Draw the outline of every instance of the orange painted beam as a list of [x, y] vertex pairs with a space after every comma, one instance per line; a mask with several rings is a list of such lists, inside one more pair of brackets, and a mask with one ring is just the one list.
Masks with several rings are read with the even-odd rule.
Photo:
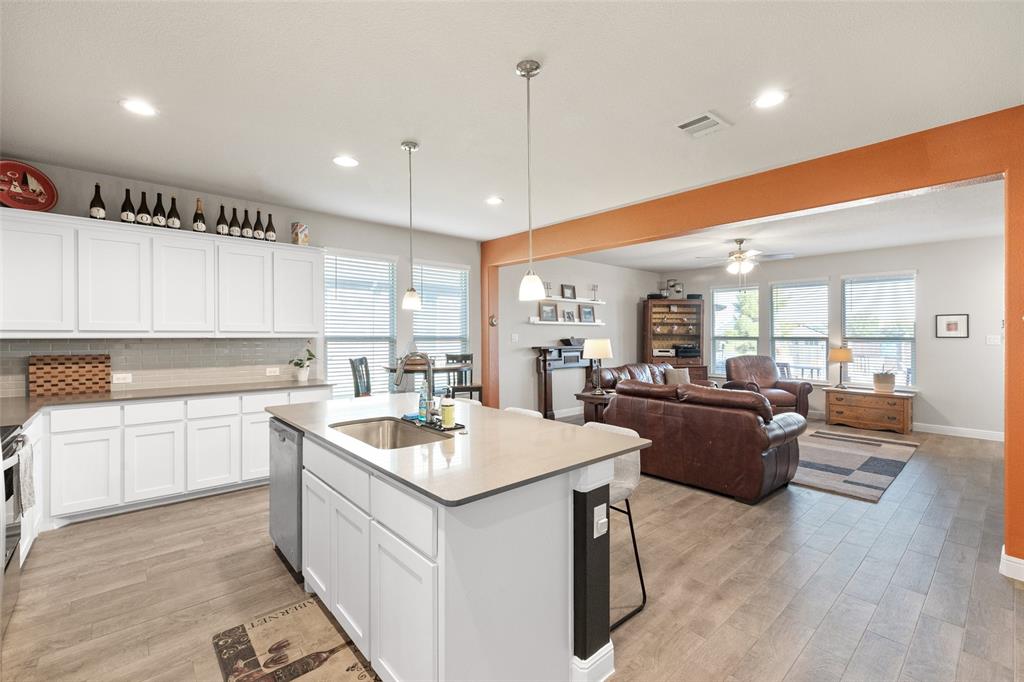
[[[545, 227], [534, 232], [535, 258], [542, 259], [568, 256], [680, 236], [709, 227], [876, 197], [983, 177], [1002, 175], [1006, 181], [1006, 377], [1024, 377], [1024, 106], [1019, 106], [855, 149]], [[499, 327], [488, 322], [498, 311], [498, 267], [526, 261], [526, 234], [520, 233], [482, 243], [481, 249], [482, 361], [485, 403], [497, 406], [499, 386], [497, 354]], [[1005, 540], [1007, 553], [1024, 559], [1024, 382], [1007, 380], [1005, 397], [1006, 521]]]

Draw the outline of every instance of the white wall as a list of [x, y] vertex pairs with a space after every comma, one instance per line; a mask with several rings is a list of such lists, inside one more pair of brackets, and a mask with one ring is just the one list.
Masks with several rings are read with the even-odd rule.
[[[1002, 344], [1004, 309], [1004, 250], [1002, 237], [995, 237], [846, 253], [762, 263], [747, 277], [747, 283], [760, 285], [760, 354], [770, 354], [770, 283], [795, 280], [828, 279], [830, 286], [830, 346], [841, 345], [841, 280], [842, 276], [914, 270], [917, 274], [916, 386], [920, 391], [914, 403], [915, 425], [921, 430], [1001, 439], [1004, 420], [1004, 352]], [[737, 278], [718, 267], [668, 274], [683, 281], [687, 293], [702, 293], [709, 302], [712, 287], [736, 286]], [[966, 339], [936, 339], [934, 331], [935, 314], [966, 313], [970, 315], [970, 337]], [[811, 411], [823, 411], [824, 393], [819, 390], [811, 394]], [[833, 385], [838, 382], [838, 365], [829, 366], [829, 383]], [[988, 345], [986, 336], [999, 336], [1000, 345]], [[710, 336], [710, 316], [705, 326]], [[712, 348], [708, 337], [704, 348]]]
[[[656, 290], [659, 277], [656, 273], [596, 263], [570, 258], [561, 258], [536, 262], [535, 269], [544, 281], [551, 282], [553, 295], [559, 295], [560, 284], [575, 284], [578, 298], [591, 298], [591, 284], [598, 284], [598, 298], [607, 301], [607, 305], [594, 306], [597, 318], [607, 323], [604, 327], [531, 325], [527, 323], [529, 317], [538, 315], [538, 304], [518, 301], [519, 282], [526, 268], [525, 264], [499, 268], [499, 341], [500, 403], [501, 407], [516, 406], [537, 409], [537, 378], [533, 346], [559, 345], [559, 340], [570, 336], [611, 339], [614, 358], [604, 362], [605, 366], [615, 366], [636, 361], [638, 354], [638, 304], [648, 293]], [[581, 404], [573, 397], [583, 386], [586, 372], [582, 368], [553, 371], [553, 405], [558, 417], [582, 412]]]
[[[126, 187], [130, 188], [133, 202], [138, 206], [142, 191], [146, 191], [149, 208], [153, 208], [157, 192], [163, 192], [165, 210], [169, 207], [171, 195], [177, 196], [178, 209], [184, 225], [190, 225], [197, 197], [202, 199], [208, 225], [211, 229], [218, 215], [220, 205], [224, 204], [229, 218], [231, 208], [249, 209], [251, 219], [255, 220], [255, 210], [273, 214], [279, 241], [290, 242], [290, 223], [299, 221], [309, 225], [313, 245], [393, 257], [397, 263], [397, 301], [409, 285], [409, 237], [407, 229], [338, 216], [267, 204], [205, 192], [173, 187], [48, 164], [24, 159], [47, 174], [58, 189], [59, 199], [53, 213], [87, 216], [95, 184], [100, 182], [108, 217], [117, 218]], [[469, 305], [471, 348], [478, 359], [480, 351], [480, 305], [479, 242], [440, 234], [417, 231], [414, 240], [415, 258], [441, 263], [449, 263], [470, 267], [470, 300]], [[408, 351], [412, 338], [412, 315], [399, 310], [397, 317], [397, 349], [400, 354]], [[406, 204], [406, 195], [395, 196], [396, 203]]]

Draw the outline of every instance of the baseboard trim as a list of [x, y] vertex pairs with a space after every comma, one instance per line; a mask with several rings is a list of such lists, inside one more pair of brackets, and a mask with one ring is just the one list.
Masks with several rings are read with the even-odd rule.
[[614, 652], [613, 645], [610, 641], [585, 661], [573, 655], [571, 682], [603, 682], [611, 677], [615, 673], [614, 662]]
[[1024, 559], [1011, 556], [1006, 554], [1005, 545], [1003, 545], [1001, 553], [1001, 557], [999, 570], [1002, 575], [1015, 580], [1024, 582]]
[[582, 415], [584, 411], [582, 406], [578, 406], [576, 407], [558, 409], [553, 411], [555, 419], [560, 419], [575, 416]]
[[960, 437], [1002, 442], [1004, 441], [1004, 432], [942, 425], [919, 423], [914, 423], [913, 427], [915, 431]]
[[817, 420], [824, 421], [826, 418], [826, 414], [824, 411], [810, 410], [809, 409], [807, 419], [812, 420]]

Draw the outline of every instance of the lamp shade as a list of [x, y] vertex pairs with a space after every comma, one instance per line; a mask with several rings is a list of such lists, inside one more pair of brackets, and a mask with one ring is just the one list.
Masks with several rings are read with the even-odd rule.
[[610, 339], [585, 339], [583, 349], [583, 359], [609, 359], [613, 357]]
[[828, 359], [831, 362], [851, 362], [853, 359], [852, 349], [845, 347], [829, 348]]
[[539, 276], [534, 273], [531, 270], [526, 273], [521, 281], [519, 291], [519, 301], [537, 301], [545, 298], [546, 292], [542, 281]]
[[412, 310], [414, 311], [422, 309], [422, 301], [420, 295], [415, 288], [411, 287], [405, 292], [401, 306], [403, 310]]

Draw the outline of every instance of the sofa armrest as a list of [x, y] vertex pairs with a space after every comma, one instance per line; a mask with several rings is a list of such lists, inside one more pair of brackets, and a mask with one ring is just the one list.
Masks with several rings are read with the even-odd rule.
[[789, 412], [776, 415], [764, 428], [769, 447], [776, 447], [794, 440], [806, 430], [808, 421], [802, 416], [794, 412]]
[[760, 387], [756, 382], [743, 380], [731, 380], [726, 382], [722, 385], [722, 389], [750, 391], [756, 393], [760, 393]]
[[795, 411], [806, 418], [809, 410], [809, 396], [813, 389], [813, 385], [806, 381], [784, 380], [780, 380], [776, 383], [776, 387], [793, 394], [796, 396], [796, 402]]

